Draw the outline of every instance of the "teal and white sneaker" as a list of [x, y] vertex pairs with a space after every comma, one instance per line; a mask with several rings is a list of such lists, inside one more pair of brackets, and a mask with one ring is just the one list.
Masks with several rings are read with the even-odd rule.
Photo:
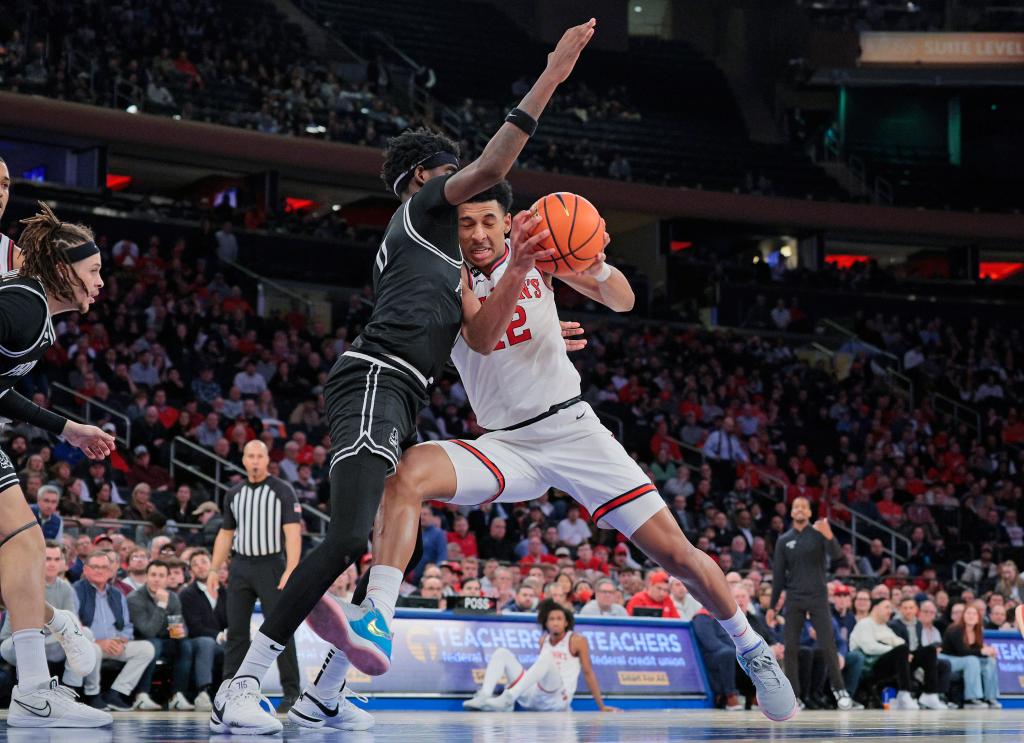
[[[373, 715], [353, 704], [348, 698], [349, 694], [346, 688], [334, 699], [325, 701], [316, 696], [313, 690], [309, 689], [303, 692], [287, 714], [288, 718], [302, 728], [319, 729], [326, 727], [349, 731], [361, 731], [371, 729], [375, 723]], [[367, 699], [353, 695], [365, 702]]]
[[763, 639], [755, 647], [745, 653], [737, 655], [738, 662], [750, 678], [756, 688], [758, 705], [763, 714], [771, 720], [779, 722], [788, 720], [795, 716], [800, 709], [791, 685], [778, 663], [773, 652]]
[[374, 607], [355, 606], [346, 602], [340, 602], [325, 596], [320, 599], [305, 621], [317, 635], [343, 653], [354, 667], [370, 676], [379, 676], [389, 671], [392, 649], [392, 634], [382, 613]]
[[261, 691], [259, 680], [252, 676], [240, 676], [233, 679], [226, 679], [222, 684], [213, 702], [210, 723], [211, 732], [219, 734], [246, 735], [269, 735], [279, 733], [283, 730], [283, 725], [277, 718], [273, 707]]

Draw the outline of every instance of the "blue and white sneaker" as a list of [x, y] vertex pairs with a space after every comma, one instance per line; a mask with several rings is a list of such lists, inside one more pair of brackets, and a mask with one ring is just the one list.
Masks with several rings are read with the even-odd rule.
[[283, 724], [276, 718], [274, 708], [268, 699], [262, 695], [259, 680], [252, 676], [240, 676], [233, 679], [228, 679], [223, 682], [214, 700], [210, 720], [210, 729], [212, 733], [239, 735], [266, 735], [280, 733], [283, 729]]
[[[288, 718], [299, 726], [308, 729], [320, 729], [326, 727], [349, 731], [360, 731], [372, 729], [375, 722], [371, 714], [355, 705], [347, 698], [351, 692], [344, 688], [339, 696], [331, 700], [322, 700], [310, 689], [303, 692], [287, 714]], [[352, 694], [365, 703], [365, 698]]]
[[743, 654], [737, 654], [738, 662], [756, 687], [758, 705], [763, 714], [771, 720], [779, 722], [788, 720], [795, 716], [800, 709], [791, 685], [778, 663], [772, 650], [763, 639], [754, 647]]
[[325, 596], [320, 599], [305, 621], [317, 635], [343, 653], [355, 668], [371, 676], [379, 676], [389, 671], [392, 649], [392, 634], [381, 611], [373, 607], [355, 606], [346, 602], [340, 602]]

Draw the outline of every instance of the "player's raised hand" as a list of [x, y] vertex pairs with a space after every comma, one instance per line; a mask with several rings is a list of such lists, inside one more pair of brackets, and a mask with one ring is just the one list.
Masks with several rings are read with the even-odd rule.
[[540, 215], [524, 210], [513, 217], [510, 238], [512, 253], [508, 271], [515, 275], [523, 276], [535, 266], [536, 260], [547, 258], [555, 254], [555, 250], [541, 247], [540, 243], [550, 236], [550, 230], [544, 229], [531, 236], [531, 232], [539, 225], [542, 219]]
[[553, 51], [548, 56], [546, 73], [559, 83], [564, 82], [571, 73], [583, 49], [593, 36], [596, 26], [596, 19], [591, 18], [587, 22], [567, 29]]
[[562, 337], [564, 338], [567, 352], [572, 352], [580, 350], [586, 347], [587, 343], [586, 339], [576, 337], [584, 334], [584, 330], [579, 322], [573, 321], [560, 321]]
[[99, 460], [105, 458], [115, 450], [115, 437], [94, 426], [82, 424], [69, 420], [62, 432], [63, 437], [74, 446], [82, 450], [89, 459]]

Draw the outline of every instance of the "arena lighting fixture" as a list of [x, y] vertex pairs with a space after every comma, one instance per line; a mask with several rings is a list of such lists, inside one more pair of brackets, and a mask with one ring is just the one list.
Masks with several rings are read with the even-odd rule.
[[139, 111], [138, 107], [134, 104], [130, 104], [125, 110], [127, 113], [132, 114], [137, 114]]
[[305, 132], [312, 134], [323, 134], [327, 132], [326, 127], [320, 125], [307, 125]]
[[758, 255], [754, 255], [752, 260], [753, 264], [759, 264], [762, 258]]
[[792, 249], [789, 245], [785, 245], [780, 248], [780, 253], [783, 258], [789, 258], [793, 255]]
[[642, 13], [643, 11], [643, 6], [639, 4], [637, 4], [633, 6], [633, 11], [636, 13]]
[[338, 204], [333, 204], [332, 207], [332, 211], [336, 212], [340, 211], [342, 205]]

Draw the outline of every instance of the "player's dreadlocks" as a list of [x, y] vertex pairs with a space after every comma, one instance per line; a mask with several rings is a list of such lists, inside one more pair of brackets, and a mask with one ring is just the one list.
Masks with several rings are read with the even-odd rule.
[[506, 214], [511, 210], [513, 199], [513, 192], [510, 183], [506, 180], [502, 180], [488, 189], [468, 199], [467, 203], [485, 202], [494, 200], [498, 202]]
[[93, 232], [85, 225], [61, 222], [50, 207], [39, 201], [41, 212], [20, 222], [25, 225], [18, 242], [23, 254], [23, 262], [18, 275], [38, 279], [43, 285], [47, 294], [65, 301], [74, 301], [76, 288], [84, 288], [84, 284], [71, 267], [67, 250], [94, 241]]
[[389, 191], [400, 197], [407, 185], [407, 179], [412, 176], [419, 165], [428, 165], [431, 158], [442, 153], [446, 153], [457, 159], [460, 154], [459, 144], [440, 132], [421, 127], [413, 130], [407, 130], [389, 140], [384, 153], [385, 159], [381, 173], [381, 177]]

